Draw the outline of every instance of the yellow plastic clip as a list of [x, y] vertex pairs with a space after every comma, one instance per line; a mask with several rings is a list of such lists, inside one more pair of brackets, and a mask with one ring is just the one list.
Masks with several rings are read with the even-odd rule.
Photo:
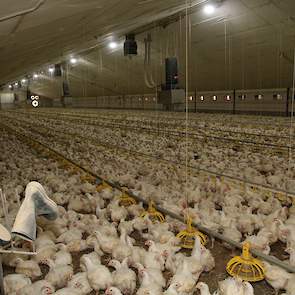
[[178, 233], [176, 237], [180, 239], [181, 239], [181, 247], [187, 249], [193, 249], [196, 237], [199, 238], [200, 241], [202, 245], [206, 245], [207, 241], [207, 236], [202, 233], [196, 229], [192, 226], [192, 219], [189, 215], [187, 218], [187, 228], [184, 230]]
[[153, 223], [156, 223], [158, 221], [162, 223], [165, 222], [165, 216], [163, 214], [156, 210], [154, 202], [151, 200], [149, 203], [147, 211], [145, 211], [139, 216], [143, 218], [146, 216], [147, 216], [151, 219]]
[[263, 264], [259, 259], [253, 258], [250, 252], [250, 243], [246, 242], [243, 246], [242, 256], [237, 256], [231, 259], [228, 263], [226, 269], [229, 274], [234, 277], [237, 277], [245, 281], [251, 282], [255, 282], [263, 280], [265, 277], [265, 270]]

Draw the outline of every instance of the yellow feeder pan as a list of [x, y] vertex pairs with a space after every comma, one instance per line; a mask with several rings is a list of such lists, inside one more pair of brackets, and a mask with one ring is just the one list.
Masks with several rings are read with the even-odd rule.
[[143, 217], [148, 216], [154, 224], [155, 223], [158, 221], [162, 223], [165, 222], [165, 216], [163, 214], [156, 210], [155, 205], [153, 201], [150, 201], [148, 207], [147, 211], [144, 211], [140, 216], [141, 218], [145, 218]]
[[60, 159], [59, 162], [60, 166], [59, 164], [59, 168], [64, 169], [69, 169], [70, 168], [70, 164], [68, 163], [69, 162], [63, 159]]
[[237, 256], [231, 259], [228, 263], [226, 269], [229, 274], [234, 277], [237, 277], [245, 281], [251, 282], [255, 282], [263, 280], [265, 277], [265, 270], [263, 264], [260, 260], [253, 258], [250, 252], [250, 243], [246, 242], [248, 243], [244, 243], [243, 247], [242, 256]]
[[181, 247], [187, 249], [193, 249], [196, 237], [199, 238], [200, 241], [203, 246], [205, 246], [207, 242], [207, 236], [202, 233], [196, 229], [192, 226], [192, 218], [189, 216], [187, 219], [187, 228], [184, 230], [178, 233], [176, 237], [180, 239], [181, 239]]
[[84, 175], [80, 176], [81, 181], [92, 183], [95, 183], [96, 178], [94, 176], [90, 175]]
[[96, 190], [97, 192], [101, 192], [103, 190], [108, 188], [111, 189], [112, 187], [103, 181], [102, 183], [96, 186]]
[[136, 204], [136, 200], [127, 194], [127, 190], [126, 188], [122, 188], [122, 193], [120, 197], [119, 202], [120, 206], [124, 206], [126, 207]]

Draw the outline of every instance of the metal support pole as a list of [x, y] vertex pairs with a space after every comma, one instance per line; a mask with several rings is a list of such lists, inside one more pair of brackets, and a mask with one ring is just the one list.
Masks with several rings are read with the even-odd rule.
[[2, 259], [2, 255], [0, 255], [0, 289], [1, 295], [5, 295], [4, 286], [3, 272]]
[[290, 89], [288, 86], [287, 90], [286, 103], [286, 110], [285, 114], [286, 112], [286, 117], [290, 116], [289, 115], [289, 105], [290, 93]]
[[236, 112], [236, 89], [234, 89], [233, 92], [233, 114], [237, 113]]
[[194, 112], [197, 113], [197, 89], [195, 89], [195, 101], [194, 105], [195, 107]]

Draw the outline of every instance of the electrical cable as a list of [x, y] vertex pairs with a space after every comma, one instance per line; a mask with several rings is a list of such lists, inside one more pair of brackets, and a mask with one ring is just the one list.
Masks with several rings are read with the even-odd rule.
[[292, 155], [292, 142], [294, 133], [293, 130], [293, 125], [294, 111], [294, 107], [295, 89], [295, 47], [294, 49], [293, 66], [293, 83], [292, 87], [293, 87], [292, 91], [292, 95], [291, 100], [292, 98], [291, 107], [291, 111], [290, 126], [289, 143], [289, 162], [288, 167], [289, 173], [291, 169]]
[[[185, 83], [185, 115], [186, 119], [185, 128], [185, 177], [185, 194], [187, 213], [187, 219], [189, 216], [189, 210], [188, 189], [188, 118], [188, 106], [189, 84], [189, 71], [188, 67], [189, 51], [189, 21], [188, 10], [189, 6], [188, 4], [188, 0], [186, 0], [186, 4], [185, 21], [186, 24], [185, 29], [185, 78], [186, 76]], [[186, 218], [185, 215], [184, 218]]]

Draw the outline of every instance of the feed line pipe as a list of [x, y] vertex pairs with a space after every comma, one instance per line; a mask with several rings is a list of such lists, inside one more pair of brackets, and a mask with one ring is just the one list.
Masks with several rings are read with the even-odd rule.
[[[144, 199], [134, 194], [130, 191], [123, 190], [120, 184], [116, 184], [112, 182], [105, 180], [97, 175], [93, 172], [83, 167], [51, 148], [38, 141], [31, 138], [16, 131], [15, 131], [2, 123], [1, 124], [8, 132], [13, 133], [21, 140], [30, 142], [39, 146], [45, 151], [49, 151], [50, 153], [55, 155], [55, 159], [59, 158], [64, 160], [74, 166], [80, 170], [96, 179], [96, 185], [99, 185], [105, 183], [111, 187], [116, 189], [123, 193], [127, 193], [131, 197], [138, 201], [144, 203], [142, 204], [148, 205], [148, 202]], [[282, 268], [291, 273], [295, 273], [295, 267], [283, 262], [275, 257], [263, 254], [259, 251], [250, 248], [250, 252], [256, 256], [272, 264], [274, 264]], [[193, 221], [193, 225], [201, 231], [213, 237], [223, 241], [239, 249], [242, 249], [243, 245], [234, 241], [231, 239], [194, 222]], [[165, 209], [160, 206], [155, 204], [155, 208], [162, 213], [171, 217], [183, 223], [184, 222], [183, 217], [175, 213]]]
[[[251, 253], [260, 258], [272, 264], [274, 264], [288, 271], [288, 272], [295, 273], [295, 267], [281, 261], [273, 256], [266, 255], [259, 251], [250, 248]], [[193, 221], [193, 226], [194, 226], [199, 230], [205, 233], [210, 236], [223, 241], [237, 248], [242, 250], [243, 246], [241, 243], [238, 243], [227, 237], [211, 230], [198, 224], [194, 222]], [[183, 224], [183, 217], [175, 213], [165, 209], [160, 206], [156, 205], [155, 204], [155, 208], [162, 213], [182, 222]], [[148, 202], [142, 198], [135, 195], [128, 191], [127, 190], [127, 194], [128, 194], [132, 197], [138, 201], [143, 203], [148, 206]], [[115, 188], [122, 190], [118, 187]]]

